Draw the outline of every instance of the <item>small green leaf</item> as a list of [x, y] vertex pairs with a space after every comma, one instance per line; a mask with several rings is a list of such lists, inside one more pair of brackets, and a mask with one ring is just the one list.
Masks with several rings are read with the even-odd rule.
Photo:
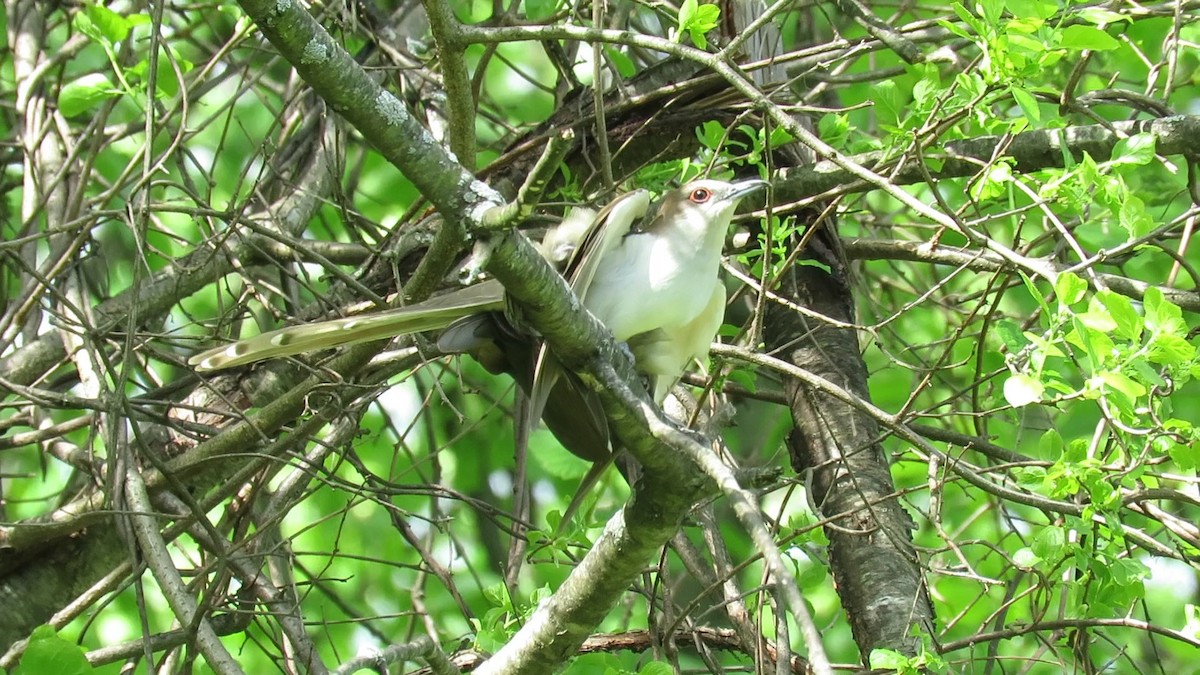
[[539, 22], [548, 19], [554, 15], [558, 5], [558, 0], [525, 0], [524, 4], [526, 16], [531, 21]]
[[1110, 164], [1115, 165], [1127, 164], [1138, 165], [1146, 165], [1154, 161], [1156, 150], [1156, 137], [1149, 133], [1139, 133], [1127, 138], [1119, 140], [1114, 147]]
[[[160, 98], [166, 98], [176, 95], [179, 91], [179, 81], [174, 66], [177, 66], [181, 74], [185, 74], [194, 68], [194, 64], [182, 58], [172, 48], [172, 58], [160, 55], [157, 61], [157, 75], [155, 79], [156, 90], [155, 95]], [[143, 59], [126, 71], [126, 77], [130, 82], [143, 83], [148, 82], [149, 64], [148, 59]]]
[[674, 671], [669, 664], [657, 661], [653, 661], [645, 664], [638, 672], [638, 675], [673, 675]]
[[1006, 5], [1013, 15], [1019, 17], [1030, 17], [1044, 20], [1052, 17], [1059, 12], [1059, 3], [1043, 0], [1007, 0]]
[[616, 49], [606, 47], [605, 52], [616, 68], [621, 77], [627, 79], [633, 77], [637, 72], [637, 67], [631, 58], [626, 54]]
[[511, 605], [507, 588], [502, 584], [494, 584], [483, 589], [483, 594], [490, 604], [496, 607], [507, 608], [511, 608]]
[[708, 4], [701, 5], [697, 0], [684, 0], [680, 8], [677, 20], [678, 27], [671, 37], [676, 42], [681, 41], [683, 33], [687, 33], [695, 45], [701, 49], [707, 49], [705, 34], [715, 28], [718, 24], [720, 10], [716, 5]]
[[1053, 315], [1042, 293], [1038, 289], [1032, 278], [1023, 272], [1019, 272], [1023, 283], [1030, 295], [1039, 305], [1044, 315], [1048, 317]]
[[1045, 23], [1044, 19], [1029, 17], [1023, 17], [1009, 20], [1006, 25], [1006, 32], [1011, 44], [1020, 46], [1033, 53], [1045, 52], [1046, 46], [1042, 41], [1025, 36], [1037, 32]]
[[1129, 16], [1098, 7], [1086, 7], [1078, 10], [1075, 15], [1093, 24], [1102, 25], [1112, 24], [1125, 21], [1132, 22], [1133, 18]]
[[1145, 395], [1147, 391], [1143, 385], [1122, 373], [1114, 371], [1102, 371], [1093, 379], [1098, 381], [1107, 392], [1116, 391], [1126, 396], [1132, 402]]
[[1035, 554], [1032, 549], [1027, 547], [1017, 550], [1013, 555], [1013, 561], [1018, 567], [1024, 570], [1032, 570], [1043, 560]]
[[1129, 298], [1106, 289], [1098, 292], [1096, 296], [1108, 312], [1115, 322], [1118, 335], [1134, 342], [1140, 341], [1144, 325], [1142, 317], [1134, 308]]
[[1046, 481], [1046, 470], [1042, 467], [1013, 467], [1012, 474], [1020, 486], [1029, 489], [1034, 489], [1039, 487]]
[[1146, 210], [1143, 201], [1135, 195], [1127, 195], [1121, 203], [1118, 214], [1119, 224], [1128, 234], [1130, 239], [1136, 239], [1144, 237], [1153, 230], [1155, 223]]
[[1055, 282], [1055, 292], [1060, 304], [1064, 306], [1070, 306], [1082, 300], [1086, 293], [1088, 286], [1087, 282], [1077, 275], [1068, 271], [1059, 275]]
[[886, 80], [877, 84], [874, 88], [873, 96], [874, 108], [881, 124], [898, 127], [903, 119], [906, 112], [906, 105], [903, 97], [900, 93], [894, 80]]
[[56, 675], [87, 675], [93, 672], [93, 668], [88, 662], [82, 649], [77, 645], [59, 636], [51, 626], [45, 625], [37, 627], [30, 636], [27, 646], [19, 664], [12, 675], [41, 675], [49, 673]]
[[909, 667], [909, 657], [897, 651], [886, 649], [875, 649], [870, 652], [869, 664], [872, 669], [901, 671]]
[[1170, 334], [1182, 337], [1186, 335], [1188, 331], [1187, 324], [1183, 321], [1180, 307], [1168, 301], [1160, 289], [1152, 286], [1147, 289], [1143, 298], [1143, 304], [1145, 311], [1145, 323], [1147, 328], [1153, 332]]
[[1196, 356], [1196, 348], [1184, 338], [1174, 334], [1157, 333], [1150, 341], [1148, 358], [1151, 362], [1168, 366], [1179, 366], [1194, 360]]
[[679, 16], [679, 30], [675, 37], [679, 40], [679, 35], [686, 31], [694, 44], [701, 49], [707, 49], [707, 41], [704, 35], [718, 26], [720, 9], [714, 4], [701, 4], [692, 0], [686, 0], [681, 8]]
[[58, 106], [60, 111], [64, 116], [71, 117], [89, 110], [107, 100], [118, 96], [122, 94], [105, 75], [98, 73], [91, 73], [71, 81], [62, 87], [58, 99]]
[[[1111, 315], [1100, 306], [1097, 300], [1093, 299], [1090, 304], [1089, 310], [1076, 315], [1076, 318], [1083, 327], [1091, 331], [1106, 333], [1115, 330], [1117, 325]], [[1087, 346], [1080, 336], [1074, 336], [1080, 339], [1077, 341], [1072, 339], [1072, 342], [1081, 346]]]
[[1007, 162], [1001, 161], [992, 165], [984, 174], [981, 180], [976, 181], [972, 186], [971, 191], [972, 196], [978, 200], [994, 199], [1004, 194], [1007, 189], [1007, 185], [1012, 179], [1012, 166]]
[[85, 12], [92, 23], [103, 37], [111, 43], [117, 43], [126, 39], [132, 27], [131, 23], [124, 17], [102, 5], [95, 4], [85, 6]]
[[718, 122], [714, 121], [709, 121], [704, 123], [701, 127], [697, 129], [697, 137], [705, 147], [711, 150], [719, 150], [726, 137], [726, 132], [725, 127]]
[[1022, 88], [1013, 86], [1010, 90], [1013, 97], [1022, 111], [1025, 117], [1032, 123], [1036, 123], [1040, 121], [1040, 110], [1036, 98], [1029, 92]]
[[[684, 0], [680, 7], [677, 19], [680, 34], [686, 30], [686, 26], [690, 23], [698, 7], [698, 0]], [[675, 41], [679, 41], [680, 37]]]
[[954, 2], [951, 7], [962, 21], [973, 30], [976, 36], [983, 37], [990, 37], [994, 36], [994, 31], [992, 30], [974, 14], [969, 11], [960, 3]]
[[1102, 30], [1092, 26], [1076, 24], [1063, 29], [1061, 36], [1061, 46], [1067, 49], [1101, 51], [1117, 49], [1121, 44]]
[[1113, 561], [1109, 568], [1112, 579], [1120, 586], [1129, 586], [1142, 583], [1150, 574], [1149, 568], [1139, 561], [1128, 558], [1121, 558]]
[[1025, 347], [1029, 345], [1029, 341], [1024, 335], [1020, 327], [1014, 322], [1007, 319], [998, 321], [995, 325], [996, 332], [1006, 347], [1009, 353], [1016, 354], [1022, 351]]
[[1044, 392], [1044, 386], [1042, 382], [1030, 375], [1021, 373], [1009, 377], [1004, 384], [1003, 391], [1005, 399], [1012, 407], [1017, 408], [1040, 401]]
[[1062, 559], [1067, 553], [1067, 540], [1066, 533], [1063, 528], [1055, 526], [1048, 526], [1041, 529], [1034, 538], [1032, 545], [1033, 552], [1041, 559], [1055, 561]]
[[[1132, 370], [1137, 376], [1139, 381], [1151, 387], [1161, 387], [1166, 386], [1167, 382], [1163, 378], [1158, 371], [1151, 367], [1150, 362], [1159, 362], [1154, 359], [1154, 348], [1152, 343], [1150, 349], [1150, 355], [1146, 361], [1140, 358], [1132, 360], [1129, 365]], [[1163, 362], [1163, 365], [1172, 365], [1171, 363]], [[1194, 349], [1189, 352], [1194, 353]]]
[[850, 127], [848, 114], [829, 113], [821, 117], [818, 124], [820, 138], [835, 148], [844, 148], [849, 137]]
[[771, 147], [776, 147], [791, 143], [796, 140], [792, 134], [782, 127], [774, 127], [771, 131], [766, 140], [767, 144]]
[[982, 10], [983, 18], [990, 25], [994, 26], [998, 24], [1004, 10], [1005, 4], [1004, 0], [977, 0], [977, 9]]
[[741, 369], [733, 369], [727, 376], [729, 380], [739, 385], [752, 394], [756, 392], [756, 381], [753, 375], [748, 371]]

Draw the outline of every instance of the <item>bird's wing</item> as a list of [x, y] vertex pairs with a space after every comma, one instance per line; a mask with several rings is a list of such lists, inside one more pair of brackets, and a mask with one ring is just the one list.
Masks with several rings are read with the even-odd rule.
[[[568, 261], [563, 275], [582, 303], [603, 256], [611, 252], [629, 232], [635, 222], [645, 216], [650, 204], [650, 193], [644, 190], [635, 190], [614, 199], [598, 213]], [[549, 396], [561, 374], [561, 368], [543, 343], [539, 348], [535, 359], [533, 381], [529, 393], [530, 403], [526, 423], [529, 429], [541, 417]]]
[[568, 262], [563, 275], [582, 302], [603, 257], [617, 247], [635, 224], [646, 216], [650, 206], [650, 195], [648, 191], [639, 189], [625, 194], [613, 200], [600, 211]]
[[268, 358], [287, 356], [315, 350], [387, 338], [442, 328], [463, 316], [481, 311], [498, 310], [503, 307], [503, 288], [498, 282], [488, 281], [416, 304], [372, 314], [282, 328], [195, 355], [187, 362], [199, 371], [212, 371], [251, 363]]

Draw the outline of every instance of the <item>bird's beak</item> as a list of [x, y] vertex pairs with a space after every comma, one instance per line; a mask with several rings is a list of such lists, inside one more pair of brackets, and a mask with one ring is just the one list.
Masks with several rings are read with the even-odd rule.
[[731, 184], [733, 189], [725, 198], [730, 201], [737, 200], [751, 193], [764, 189], [769, 185], [769, 181], [758, 179], [746, 179], [748, 180], [739, 181]]

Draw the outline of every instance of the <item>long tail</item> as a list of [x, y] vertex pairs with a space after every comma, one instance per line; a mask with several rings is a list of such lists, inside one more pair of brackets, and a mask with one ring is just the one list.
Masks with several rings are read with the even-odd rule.
[[200, 353], [190, 358], [188, 363], [201, 372], [218, 370], [256, 362], [263, 359], [294, 355], [305, 352], [443, 328], [461, 317], [479, 312], [503, 309], [503, 288], [498, 282], [490, 281], [412, 305], [378, 313], [283, 328]]

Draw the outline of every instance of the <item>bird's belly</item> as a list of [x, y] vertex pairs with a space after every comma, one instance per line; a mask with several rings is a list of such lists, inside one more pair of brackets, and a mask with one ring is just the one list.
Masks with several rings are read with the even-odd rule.
[[707, 306], [717, 279], [713, 273], [705, 274], [698, 270], [675, 265], [659, 265], [652, 267], [639, 258], [626, 259], [618, 268], [611, 266], [599, 270], [585, 300], [585, 307], [612, 331], [617, 340], [626, 341], [632, 336], [658, 329], [668, 330], [691, 323]]

